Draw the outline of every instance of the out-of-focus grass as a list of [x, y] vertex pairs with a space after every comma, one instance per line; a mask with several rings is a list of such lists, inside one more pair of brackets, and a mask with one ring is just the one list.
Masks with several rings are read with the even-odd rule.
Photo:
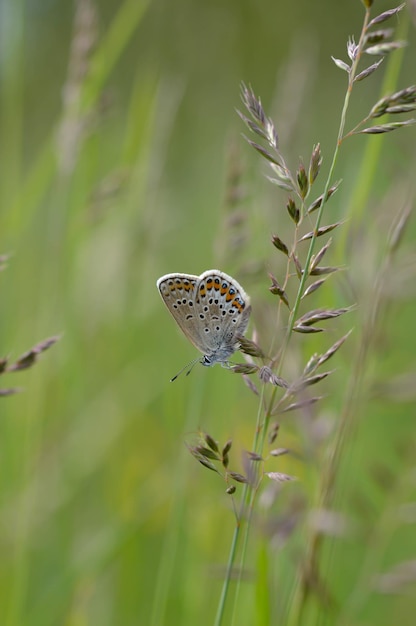
[[[238, 449], [250, 448], [256, 403], [239, 378], [219, 368], [197, 369], [171, 386], [168, 379], [196, 353], [179, 335], [161, 303], [154, 284], [159, 275], [172, 271], [200, 272], [218, 264], [217, 251], [224, 222], [222, 213], [228, 137], [241, 131], [235, 111], [240, 79], [251, 81], [279, 107], [292, 101], [290, 73], [284, 89], [274, 80], [279, 67], [290, 66], [292, 37], [315, 42], [330, 36], [323, 55], [316, 53], [315, 84], [304, 81], [307, 103], [292, 129], [293, 157], [316, 141], [329, 142], [330, 112], [319, 105], [323, 90], [330, 101], [340, 78], [328, 59], [330, 52], [339, 55], [346, 37], [355, 27], [360, 6], [342, 8], [335, 28], [332, 2], [318, 15], [308, 15], [308, 1], [300, 15], [266, 1], [262, 12], [250, 4], [136, 3], [47, 3], [43, 6], [10, 1], [2, 3], [0, 179], [0, 253], [11, 253], [9, 266], [1, 275], [1, 353], [16, 357], [44, 337], [62, 332], [62, 339], [31, 369], [8, 377], [4, 384], [24, 386], [24, 393], [2, 400], [0, 426], [0, 622], [8, 626], [74, 624], [212, 624], [233, 526], [232, 512], [221, 483], [194, 464], [182, 441], [199, 428], [212, 430], [224, 440], [232, 436]], [[268, 258], [270, 232], [280, 227], [278, 200], [247, 168], [250, 237], [244, 257], [230, 254], [226, 271], [233, 272]], [[356, 481], [373, 471], [379, 448], [389, 455], [391, 438], [409, 429], [409, 409], [383, 420], [383, 431], [377, 427], [381, 408], [373, 405], [359, 435], [362, 441], [355, 458]], [[290, 601], [286, 572], [293, 575], [296, 550], [268, 553], [283, 604]], [[363, 544], [361, 540], [339, 545], [338, 590], [350, 585]], [[267, 291], [267, 273], [261, 270], [245, 287], [254, 298], [254, 321], [262, 323], [261, 299]], [[67, 73], [71, 45], [84, 27], [92, 47], [78, 67]], [[393, 606], [383, 615], [386, 599], [365, 606], [369, 623], [392, 624]], [[375, 520], [388, 494], [369, 481], [365, 494]], [[311, 471], [297, 461], [285, 460], [279, 469], [293, 469], [306, 485], [319, 479], [319, 467]], [[58, 7], [72, 20], [74, 11], [97, 10], [97, 23], [56, 22]], [[405, 326], [397, 339], [402, 360], [412, 362], [413, 334]], [[255, 586], [248, 583], [241, 614], [252, 624]], [[411, 138], [394, 138], [405, 163], [413, 151]], [[343, 393], [341, 373], [328, 406], [335, 415]], [[71, 84], [75, 100], [62, 106], [63, 87]], [[353, 176], [355, 147], [345, 157]], [[297, 442], [289, 423], [284, 444]], [[400, 558], [411, 540], [397, 541]], [[252, 562], [262, 567], [255, 543]], [[340, 358], [340, 369], [348, 370], [348, 356]], [[354, 498], [352, 477], [345, 477]], [[390, 471], [398, 472], [400, 457]], [[383, 168], [391, 167], [388, 154]], [[257, 579], [250, 570], [247, 581]]]

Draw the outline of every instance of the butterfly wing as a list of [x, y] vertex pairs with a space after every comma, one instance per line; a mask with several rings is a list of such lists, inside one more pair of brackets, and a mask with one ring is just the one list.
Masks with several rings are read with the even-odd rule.
[[239, 283], [228, 275], [218, 270], [209, 270], [200, 276], [196, 289], [195, 305], [204, 342], [205, 354], [212, 363], [226, 361], [239, 347], [238, 337], [245, 333], [248, 323], [251, 310], [249, 297]]
[[156, 283], [163, 300], [169, 311], [184, 334], [201, 353], [207, 356], [209, 363], [224, 362], [238, 349], [238, 337], [244, 334], [247, 327], [251, 310], [249, 298], [239, 283], [226, 274], [217, 270], [209, 270], [198, 276], [183, 274], [168, 274], [160, 278]]
[[161, 277], [156, 283], [163, 301], [176, 322], [184, 334], [200, 352], [205, 353], [205, 347], [201, 331], [195, 304], [195, 299], [199, 278], [198, 276], [179, 273], [172, 273]]

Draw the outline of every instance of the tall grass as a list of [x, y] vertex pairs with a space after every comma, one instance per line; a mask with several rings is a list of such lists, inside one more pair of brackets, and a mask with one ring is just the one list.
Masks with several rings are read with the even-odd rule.
[[[243, 4], [118, 2], [32, 3], [3, 1], [0, 22], [0, 221], [2, 266], [0, 338], [3, 388], [20, 391], [1, 399], [0, 438], [0, 622], [8, 626], [74, 624], [208, 624], [219, 623], [252, 624], [299, 623], [306, 624], [413, 623], [413, 542], [414, 270], [413, 221], [408, 219], [413, 200], [414, 128], [375, 137], [352, 137], [341, 148], [334, 179], [344, 179], [336, 194], [322, 203], [324, 224], [342, 222], [332, 233], [325, 264], [342, 268], [300, 302], [299, 317], [310, 299], [314, 309], [358, 308], [325, 324], [326, 333], [291, 336], [283, 362], [281, 350], [290, 329], [280, 288], [284, 286], [292, 311], [300, 281], [278, 241], [295, 243], [295, 223], [286, 212], [287, 196], [259, 176], [259, 159], [240, 136], [238, 89], [241, 78], [254, 86], [244, 96], [259, 99], [282, 139], [279, 148], [292, 172], [298, 169], [298, 153], [308, 154], [320, 140], [323, 161], [312, 191], [324, 195], [342, 94], [340, 72], [325, 56], [303, 48], [318, 37], [300, 33], [292, 58], [287, 52], [299, 17], [266, 0], [261, 10]], [[170, 386], [169, 379], [195, 353], [173, 329], [154, 286], [158, 275], [174, 271], [197, 273], [216, 266], [236, 277], [251, 296], [253, 312], [245, 350], [257, 354], [258, 344], [266, 357], [246, 357], [245, 368], [270, 367], [243, 377], [221, 368], [199, 368]], [[378, 99], [407, 85], [413, 45], [411, 29], [409, 47], [389, 55], [374, 75], [354, 87], [351, 104], [353, 120], [360, 119]], [[304, 5], [302, 11], [336, 46], [333, 55], [341, 57], [345, 36], [358, 28], [361, 4], [354, 6]], [[353, 328], [353, 332], [327, 364], [332, 374], [297, 393], [298, 410], [272, 416], [266, 433], [264, 416], [298, 379], [312, 353], [324, 354]], [[220, 441], [227, 482], [195, 462], [187, 449], [200, 445], [200, 433], [204, 444]], [[229, 556], [236, 517], [241, 526], [233, 560]], [[252, 483], [263, 462], [267, 458], [261, 487], [253, 493]], [[391, 19], [406, 38], [407, 12]], [[287, 81], [274, 82], [277, 62], [285, 63]], [[299, 264], [309, 266], [306, 243], [299, 245]], [[299, 111], [286, 123], [275, 110]], [[380, 1], [372, 8], [372, 15], [392, 7]], [[301, 229], [314, 230], [316, 211], [309, 228], [305, 211]], [[333, 472], [332, 498], [323, 498]], [[312, 406], [308, 392], [325, 397]], [[344, 11], [334, 27], [334, 11]], [[318, 87], [304, 73], [314, 74]], [[46, 338], [61, 338], [52, 346]]]
[[[364, 21], [358, 41], [351, 37], [347, 43], [348, 62], [333, 57], [335, 64], [349, 76], [332, 158], [321, 196], [313, 196], [313, 188], [318, 178], [323, 160], [320, 145], [314, 145], [308, 166], [301, 160], [296, 171], [291, 171], [281, 151], [277, 129], [251, 88], [242, 86], [242, 100], [246, 111], [239, 115], [257, 139], [247, 141], [268, 163], [272, 171], [270, 182], [290, 193], [285, 208], [295, 227], [292, 243], [288, 245], [278, 234], [271, 237], [274, 247], [287, 258], [285, 275], [281, 283], [271, 274], [271, 292], [279, 298], [272, 342], [267, 352], [254, 343], [242, 338], [240, 349], [249, 356], [249, 365], [230, 365], [233, 371], [247, 376], [257, 373], [262, 384], [260, 388], [252, 379], [245, 381], [259, 401], [252, 447], [243, 460], [244, 474], [230, 471], [231, 439], [221, 449], [211, 434], [201, 435], [201, 442], [191, 448], [191, 454], [205, 467], [223, 476], [227, 485], [232, 481], [245, 484], [239, 505], [233, 502], [236, 523], [215, 623], [219, 626], [223, 623], [232, 577], [239, 561], [232, 622], [239, 621], [239, 601], [250, 531], [254, 519], [258, 495], [267, 477], [279, 485], [293, 479], [289, 474], [265, 470], [271, 459], [294, 451], [280, 447], [266, 452], [266, 438], [273, 445], [280, 430], [280, 422], [289, 413], [300, 412], [308, 422], [317, 416], [316, 406], [324, 398], [309, 391], [335, 372], [326, 369], [328, 360], [333, 358], [348, 337], [348, 333], [321, 352], [313, 353], [292, 381], [281, 377], [291, 359], [289, 352], [295, 332], [306, 335], [323, 332], [322, 322], [335, 319], [351, 311], [351, 307], [312, 307], [301, 314], [302, 300], [327, 288], [328, 278], [342, 268], [321, 264], [332, 243], [332, 237], [317, 249], [320, 242], [343, 225], [342, 221], [324, 224], [328, 202], [340, 185], [334, 178], [339, 153], [345, 140], [358, 135], [381, 135], [414, 124], [414, 118], [376, 124], [382, 117], [406, 114], [416, 109], [416, 89], [414, 85], [385, 95], [375, 102], [368, 113], [348, 131], [346, 126], [350, 100], [357, 83], [366, 80], [378, 71], [386, 55], [403, 48], [404, 41], [391, 41], [392, 29], [375, 29], [399, 14], [404, 4], [371, 18], [372, 2], [364, 2]], [[286, 623], [301, 624], [313, 610], [319, 620], [343, 623], [345, 608], [334, 603], [329, 573], [334, 561], [321, 568], [323, 545], [334, 536], [345, 536], [348, 531], [348, 520], [335, 510], [341, 464], [350, 450], [364, 393], [364, 381], [370, 353], [375, 341], [376, 322], [384, 303], [384, 277], [394, 269], [395, 259], [410, 213], [408, 202], [401, 210], [387, 240], [380, 270], [374, 274], [374, 286], [367, 295], [368, 302], [359, 331], [359, 344], [346, 390], [344, 403], [333, 433], [315, 447], [308, 445], [309, 452], [322, 469], [318, 484], [311, 494], [317, 503], [314, 512], [305, 501], [302, 513], [307, 535], [300, 556], [291, 596], [285, 611], [279, 615]], [[272, 596], [264, 589], [262, 596], [264, 613], [258, 617], [266, 624], [271, 616]], [[275, 335], [279, 333], [286, 306], [289, 310], [279, 348], [275, 350]], [[300, 522], [299, 508], [291, 519], [289, 535], [294, 533]], [[379, 55], [379, 60], [362, 67], [362, 55]], [[227, 487], [227, 492], [234, 501], [237, 486]], [[256, 365], [252, 357], [260, 359], [264, 366]], [[302, 244], [309, 242], [306, 252], [302, 253]], [[260, 337], [266, 332], [263, 326]], [[363, 270], [367, 261], [363, 258]]]

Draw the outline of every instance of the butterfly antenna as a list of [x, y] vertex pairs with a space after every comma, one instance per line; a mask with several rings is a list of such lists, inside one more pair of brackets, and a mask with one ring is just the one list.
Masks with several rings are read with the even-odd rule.
[[188, 370], [185, 375], [188, 376], [192, 370], [196, 363], [201, 362], [201, 361], [200, 357], [196, 357], [198, 358], [194, 359], [182, 368], [174, 377], [170, 379], [170, 382], [174, 382], [185, 370]]

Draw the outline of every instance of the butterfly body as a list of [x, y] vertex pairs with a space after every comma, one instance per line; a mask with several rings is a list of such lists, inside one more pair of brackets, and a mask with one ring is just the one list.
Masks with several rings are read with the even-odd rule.
[[161, 296], [169, 311], [184, 334], [203, 355], [200, 361], [204, 366], [212, 366], [218, 363], [227, 364], [229, 358], [239, 347], [239, 339], [246, 330], [249, 320], [251, 310], [249, 298], [239, 283], [228, 275], [218, 270], [208, 270], [199, 276], [179, 273], [168, 274], [158, 279], [157, 286]]

